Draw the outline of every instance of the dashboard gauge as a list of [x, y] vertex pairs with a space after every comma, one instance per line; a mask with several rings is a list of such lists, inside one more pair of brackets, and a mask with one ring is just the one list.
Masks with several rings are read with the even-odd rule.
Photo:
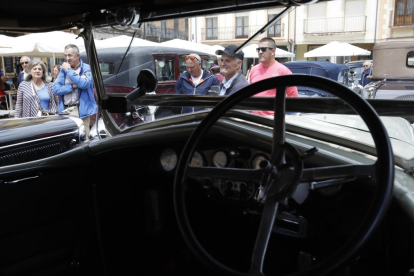
[[269, 160], [268, 159], [265, 155], [260, 154], [260, 155], [255, 156], [252, 161], [252, 168], [255, 169], [260, 169], [260, 163], [265, 160]]
[[226, 153], [222, 151], [217, 151], [213, 156], [212, 158], [213, 164], [216, 167], [226, 167], [226, 166], [228, 163], [228, 158]]
[[162, 167], [165, 171], [170, 171], [174, 170], [177, 164], [178, 158], [176, 152], [172, 149], [165, 149], [161, 154], [160, 158], [160, 162]]
[[191, 167], [202, 167], [204, 164], [204, 160], [200, 152], [195, 151], [190, 164]]

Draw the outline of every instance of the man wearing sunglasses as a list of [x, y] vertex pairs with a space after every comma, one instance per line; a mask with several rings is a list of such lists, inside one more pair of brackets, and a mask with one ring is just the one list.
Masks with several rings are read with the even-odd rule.
[[23, 71], [19, 73], [18, 78], [18, 86], [19, 86], [21, 82], [25, 80], [29, 73], [28, 64], [31, 60], [30, 57], [26, 56], [22, 56], [20, 59], [20, 64], [22, 65]]
[[[271, 38], [265, 37], [267, 38], [262, 38], [259, 42], [259, 46], [257, 50], [260, 63], [252, 68], [250, 74], [250, 83], [254, 83], [264, 79], [270, 78], [283, 75], [292, 74], [292, 72], [286, 67], [275, 60], [276, 42]], [[276, 93], [276, 89], [271, 89], [259, 93], [254, 96], [267, 97], [275, 97]], [[296, 87], [288, 87], [286, 90], [286, 97], [298, 97], [298, 92]], [[272, 111], [252, 111], [252, 113], [265, 116], [273, 116], [274, 112]]]
[[244, 53], [241, 51], [235, 52], [238, 47], [237, 45], [229, 45], [223, 50], [217, 50], [215, 54], [223, 56], [221, 58], [220, 73], [224, 76], [224, 80], [220, 84], [220, 95], [228, 96], [234, 93], [243, 88], [249, 84], [246, 79], [245, 76], [240, 73], [240, 69], [244, 58]]
[[364, 86], [371, 82], [372, 75], [371, 62], [367, 61], [365, 61], [363, 65], [364, 66], [364, 70], [361, 75], [360, 85]]
[[[219, 82], [217, 78], [209, 72], [206, 68], [202, 68], [201, 57], [197, 54], [191, 54], [184, 57], [186, 61], [186, 70], [178, 79], [175, 85], [175, 94], [194, 95], [208, 95], [208, 90], [209, 92], [211, 86], [218, 86], [220, 82]], [[196, 111], [203, 110], [203, 108], [182, 107], [182, 113], [188, 113]]]

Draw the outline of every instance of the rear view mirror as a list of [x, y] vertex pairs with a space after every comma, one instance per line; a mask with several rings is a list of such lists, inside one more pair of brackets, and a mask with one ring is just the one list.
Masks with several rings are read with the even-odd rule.
[[137, 88], [124, 97], [124, 96], [121, 97], [117, 95], [111, 95], [106, 99], [102, 100], [102, 108], [106, 110], [111, 113], [124, 113], [129, 112], [134, 101], [143, 96], [148, 92], [154, 92], [157, 86], [157, 80], [154, 73], [148, 69], [144, 69], [139, 72], [137, 79]]

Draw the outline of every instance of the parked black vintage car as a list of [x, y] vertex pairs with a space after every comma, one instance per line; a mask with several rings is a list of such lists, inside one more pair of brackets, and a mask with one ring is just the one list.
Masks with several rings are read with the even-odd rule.
[[[337, 64], [328, 62], [316, 61], [296, 61], [292, 62], [287, 62], [283, 63], [286, 67], [290, 69], [292, 73], [299, 74], [305, 74], [319, 76], [328, 78], [338, 82], [344, 85], [348, 86], [348, 78], [349, 70], [347, 66], [341, 64]], [[333, 96], [327, 92], [322, 90], [309, 87], [298, 87], [298, 93], [300, 97], [328, 97]]]
[[85, 141], [85, 134], [83, 122], [78, 118], [71, 116], [56, 116], [54, 117], [26, 118], [18, 119], [6, 119], [0, 120], [0, 166], [5, 166], [33, 161], [57, 155], [67, 151]]
[[375, 65], [372, 82], [365, 86], [363, 92], [363, 97], [370, 99], [389, 99], [414, 100], [414, 40], [400, 40], [398, 41], [387, 41], [376, 44], [373, 49], [373, 61]]
[[[308, 75], [292, 75], [270, 78], [250, 85], [226, 98], [215, 96], [144, 95], [156, 89], [156, 74], [141, 69], [137, 88], [129, 94], [106, 93], [93, 38], [94, 28], [110, 25], [115, 28], [133, 28], [147, 22], [220, 13], [239, 12], [269, 8], [282, 10], [274, 19], [273, 24], [296, 5], [311, 4], [315, 1], [256, 1], [224, 0], [207, 2], [195, 0], [161, 1], [98, 1], [86, 0], [74, 2], [41, 0], [34, 1], [20, 0], [3, 4], [0, 30], [21, 32], [72, 28], [82, 31], [94, 80], [99, 107], [108, 135], [106, 139], [95, 139], [58, 154], [37, 160], [0, 167], [0, 275], [268, 275], [411, 275], [414, 268], [414, 177], [414, 146], [412, 125], [406, 121], [414, 118], [412, 101], [386, 100], [366, 100], [336, 81], [327, 78]], [[178, 115], [121, 129], [113, 120], [113, 114], [128, 114], [132, 105], [179, 107], [184, 106], [207, 107], [204, 111]], [[312, 87], [328, 92], [339, 98], [284, 98], [288, 86]], [[277, 98], [251, 97], [256, 93], [277, 87]], [[51, 136], [48, 130], [40, 133], [25, 131], [25, 143], [42, 135]], [[272, 118], [257, 116], [248, 110], [276, 110]], [[54, 126], [71, 120], [56, 116], [43, 119]], [[16, 125], [1, 133], [0, 140], [17, 132], [23, 133]], [[26, 144], [2, 143], [2, 150], [12, 144], [17, 150]], [[301, 112], [301, 115], [285, 115], [287, 112]]]

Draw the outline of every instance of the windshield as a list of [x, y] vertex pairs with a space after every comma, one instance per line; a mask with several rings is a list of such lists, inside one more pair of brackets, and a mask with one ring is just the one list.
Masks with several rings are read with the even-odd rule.
[[[282, 41], [288, 36], [284, 31], [289, 27], [283, 24], [288, 19], [284, 16], [272, 27], [249, 43], [257, 45], [250, 52], [247, 45], [242, 49], [244, 56], [232, 56], [226, 55], [239, 46], [248, 38], [254, 35], [253, 28], [248, 28], [253, 13], [257, 16], [270, 10], [262, 10], [241, 15], [233, 14], [236, 19], [234, 28], [219, 27], [219, 20], [223, 15], [200, 18], [204, 22], [197, 36], [191, 34], [186, 24], [193, 22], [194, 18], [184, 18], [176, 21], [178, 28], [183, 30], [181, 38], [178, 32], [162, 33], [158, 37], [142, 35], [131, 40], [122, 47], [104, 47], [105, 39], [96, 41], [97, 54], [106, 95], [127, 95], [138, 87], [138, 74], [146, 68], [153, 72], [158, 84], [153, 91], [146, 91], [147, 95], [177, 97], [187, 96], [185, 100], [202, 96], [227, 96], [234, 92], [226, 93], [236, 86], [239, 89], [263, 78], [276, 76], [285, 69], [293, 73], [321, 76], [333, 80], [350, 89], [350, 93], [357, 93], [368, 99], [396, 98], [401, 95], [414, 94], [414, 86], [406, 85], [398, 88], [395, 83], [385, 83], [385, 78], [373, 79], [374, 61], [366, 56], [344, 56], [352, 61], [348, 64], [343, 63], [344, 58], [339, 55], [329, 59], [305, 57], [306, 51], [298, 51], [299, 43], [294, 47]], [[297, 125], [332, 135], [341, 136], [347, 140], [374, 147], [373, 143], [365, 125], [358, 116], [328, 114], [321, 107], [320, 111], [287, 112], [287, 123]], [[121, 133], [140, 126], [150, 125], [168, 118], [208, 112], [215, 105], [210, 102], [201, 107], [202, 98], [195, 107], [188, 103], [184, 105], [131, 104], [131, 109], [121, 113], [113, 112], [109, 114], [112, 123]], [[404, 159], [411, 160], [414, 142], [412, 115], [404, 116], [399, 115], [382, 118], [393, 143], [395, 153]], [[288, 88], [287, 97], [313, 98], [336, 98], [330, 92], [310, 87], [299, 86]], [[264, 74], [262, 64], [270, 55], [279, 68], [272, 75], [258, 76]], [[272, 119], [272, 112], [251, 110], [240, 111]], [[406, 71], [413, 55], [409, 54], [407, 61], [402, 57], [400, 66]], [[142, 26], [143, 30], [149, 26], [161, 26], [165, 26], [163, 22], [155, 22]], [[276, 45], [275, 51], [271, 41], [261, 40], [270, 36]], [[85, 51], [80, 57], [87, 62], [88, 58]], [[388, 50], [394, 53], [400, 52], [399, 47]], [[270, 96], [270, 92], [262, 92], [259, 96]], [[304, 13], [303, 8], [297, 8], [296, 13]], [[364, 65], [367, 61], [370, 65], [368, 72]], [[225, 76], [232, 78], [229, 85]], [[312, 31], [311, 27], [307, 25], [308, 31]], [[229, 39], [238, 38], [237, 42]], [[396, 94], [390, 98], [390, 93]], [[384, 55], [378, 58], [385, 59]]]

